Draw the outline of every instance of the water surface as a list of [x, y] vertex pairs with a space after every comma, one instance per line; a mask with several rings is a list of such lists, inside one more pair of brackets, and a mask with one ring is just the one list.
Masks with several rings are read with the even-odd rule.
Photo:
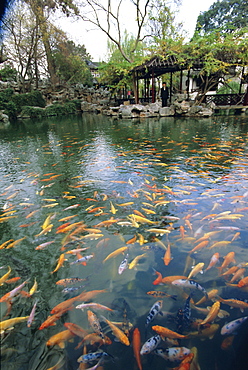
[[[247, 290], [228, 285], [233, 275], [221, 276], [219, 268], [228, 252], [235, 251], [235, 260], [230, 262], [229, 267], [248, 262], [247, 214], [248, 210], [247, 135], [248, 117], [213, 117], [208, 119], [176, 118], [151, 119], [142, 121], [116, 120], [97, 115], [85, 115], [42, 121], [27, 121], [0, 130], [0, 208], [0, 235], [1, 277], [11, 268], [10, 278], [21, 277], [18, 281], [0, 286], [1, 297], [28, 279], [22, 291], [29, 292], [36, 280], [38, 284], [37, 291], [30, 297], [22, 293], [13, 298], [11, 311], [5, 302], [1, 303], [1, 320], [29, 315], [34, 304], [38, 299], [35, 319], [29, 329], [24, 321], [2, 335], [2, 367], [7, 370], [39, 370], [48, 369], [60, 361], [63, 369], [78, 369], [77, 359], [82, 355], [83, 347], [75, 349], [81, 339], [76, 336], [65, 344], [65, 348], [47, 346], [48, 338], [66, 329], [64, 323], [73, 322], [92, 334], [87, 317], [87, 310], [76, 309], [77, 302], [56, 321], [56, 325], [38, 330], [56, 305], [85, 291], [106, 290], [89, 300], [112, 308], [114, 312], [94, 310], [101, 323], [103, 330], [113, 343], [99, 348], [114, 356], [102, 364], [104, 369], [137, 369], [132, 348], [132, 329], [128, 334], [131, 345], [127, 346], [117, 341], [100, 315], [114, 322], [120, 322], [125, 332], [128, 323], [140, 330], [142, 344], [155, 333], [151, 326], [160, 325], [178, 332], [177, 311], [184, 306], [190, 290], [178, 288], [170, 284], [152, 285], [158, 271], [164, 277], [174, 275], [188, 275], [193, 265], [204, 263], [205, 270], [213, 254], [218, 252], [220, 256], [219, 264], [193, 279], [208, 291], [216, 288], [221, 298], [247, 299]], [[200, 338], [196, 335], [179, 341], [179, 346], [197, 349], [200, 369], [237, 369], [241, 361], [247, 361], [247, 322], [243, 324], [234, 336], [232, 344], [222, 350], [224, 337], [220, 333], [221, 327], [229, 321], [245, 316], [247, 312], [221, 303], [221, 307], [229, 317], [215, 319], [211, 324], [218, 325], [218, 330], [209, 337]], [[146, 293], [154, 290], [177, 296], [177, 300], [167, 297], [163, 298], [163, 316], [159, 315], [145, 328], [146, 318], [153, 304], [160, 299]], [[161, 369], [177, 367], [178, 363], [168, 362], [153, 353], [142, 356], [143, 369]], [[63, 287], [55, 283], [60, 280], [74, 277], [87, 280], [67, 286], [80, 288], [72, 292], [62, 293]], [[144, 254], [134, 268], [118, 273], [118, 268], [127, 254], [129, 264], [136, 256]], [[81, 256], [93, 256], [86, 265], [73, 263], [79, 257], [67, 252], [73, 249], [86, 247]], [[189, 253], [203, 236], [210, 242], [196, 253]], [[192, 308], [190, 320], [204, 319], [207, 315]], [[172, 259], [167, 266], [164, 262], [165, 250], [169, 244], [171, 248]], [[126, 247], [125, 251], [103, 262], [108, 255], [122, 247]], [[196, 290], [192, 298], [195, 302], [203, 297], [202, 291]], [[65, 222], [73, 226], [66, 232], [58, 232]], [[66, 261], [55, 271], [59, 257], [63, 254]], [[44, 232], [44, 222], [50, 214], [51, 219], [48, 223], [50, 231]], [[182, 329], [185, 334], [197, 331], [191, 325]], [[199, 306], [205, 309], [214, 304], [212, 300]], [[98, 347], [89, 344], [86, 351], [94, 352]], [[38, 245], [52, 241], [43, 249], [37, 250]], [[149, 229], [162, 228], [161, 234]], [[248, 267], [241, 266], [246, 277]], [[207, 238], [206, 233], [219, 230]], [[138, 215], [149, 220], [134, 219]], [[11, 241], [19, 241], [12, 248]], [[162, 341], [159, 348], [167, 348]]]

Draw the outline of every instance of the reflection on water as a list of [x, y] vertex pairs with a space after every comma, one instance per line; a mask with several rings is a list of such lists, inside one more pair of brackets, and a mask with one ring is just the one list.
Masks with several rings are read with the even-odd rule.
[[[137, 327], [141, 336], [141, 345], [157, 333], [151, 327], [157, 325], [187, 336], [174, 344], [163, 339], [158, 346], [166, 359], [153, 352], [141, 356], [142, 369], [161, 369], [178, 367], [181, 362], [169, 361], [167, 347], [185, 347], [195, 355], [190, 369], [216, 370], [245, 368], [247, 361], [247, 320], [234, 331], [222, 336], [220, 330], [226, 323], [247, 316], [247, 278], [247, 248], [248, 244], [247, 223], [248, 202], [247, 117], [217, 117], [202, 120], [169, 118], [134, 121], [117, 120], [94, 115], [36, 122], [28, 121], [1, 131], [0, 144], [0, 178], [1, 184], [0, 205], [1, 305], [2, 335], [1, 364], [5, 370], [81, 369], [89, 368], [97, 363], [80, 364], [76, 361], [84, 352], [106, 351], [110, 356], [105, 357], [99, 368], [110, 369], [138, 369], [135, 357]], [[199, 283], [187, 288], [188, 280], [181, 281], [181, 286], [174, 285], [168, 276], [188, 276], [193, 266], [197, 266], [190, 280]], [[100, 334], [94, 335], [88, 316], [93, 311], [100, 324]], [[151, 323], [146, 324], [147, 317], [153, 305], [162, 300], [162, 315], [154, 309], [150, 313]], [[110, 309], [89, 305], [82, 310], [75, 307], [84, 303], [97, 303]], [[30, 328], [26, 322], [36, 302], [36, 310]], [[8, 326], [5, 320], [27, 316], [25, 322], [12, 322]], [[110, 327], [107, 320], [120, 326], [121, 332]], [[210, 299], [198, 304], [207, 290]], [[123, 338], [128, 338], [130, 345], [123, 344]], [[187, 299], [191, 291], [191, 305]], [[199, 326], [201, 320], [205, 321], [204, 326]], [[12, 291], [13, 297], [5, 296]], [[18, 285], [27, 282], [18, 290]]]

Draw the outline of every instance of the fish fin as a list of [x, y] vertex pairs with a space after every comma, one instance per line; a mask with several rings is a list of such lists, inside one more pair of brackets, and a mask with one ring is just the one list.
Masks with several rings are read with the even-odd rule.
[[65, 347], [65, 343], [63, 342], [59, 343], [58, 342], [58, 346], [62, 349], [66, 348]]
[[85, 262], [80, 263], [85, 266], [88, 264]]
[[217, 316], [220, 318], [224, 318], [224, 314], [220, 312], [219, 312]]
[[159, 313], [162, 317], [163, 316], [163, 312], [161, 311], [159, 311]]
[[244, 310], [244, 309], [240, 308], [240, 310], [243, 314]]
[[177, 299], [177, 295], [172, 295], [169, 297], [176, 301]]
[[213, 339], [214, 335], [212, 335], [210, 336], [209, 337], [210, 340]]

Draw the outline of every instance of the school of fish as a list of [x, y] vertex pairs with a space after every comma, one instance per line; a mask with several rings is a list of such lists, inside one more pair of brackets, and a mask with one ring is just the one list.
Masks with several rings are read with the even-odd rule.
[[[38, 171], [27, 171], [33, 159], [24, 161], [25, 169], [18, 182], [13, 183], [10, 171], [2, 180], [0, 199], [1, 252], [0, 289], [2, 354], [4, 361], [17, 362], [21, 351], [16, 343], [18, 337], [36, 338], [48, 354], [40, 360], [42, 369], [66, 369], [70, 361], [73, 369], [120, 369], [124, 368], [144, 370], [154, 368], [182, 370], [223, 370], [217, 360], [206, 365], [202, 350], [208, 351], [213, 340], [223, 353], [235, 353], [235, 343], [243, 327], [248, 327], [248, 255], [245, 237], [248, 212], [248, 178], [245, 141], [244, 136], [235, 136], [231, 142], [217, 137], [212, 145], [199, 136], [192, 137], [195, 149], [190, 149], [190, 142], [177, 141], [165, 136], [160, 138], [162, 145], [158, 151], [156, 142], [146, 139], [137, 148], [135, 139], [127, 138], [129, 150], [118, 146], [109, 154], [95, 159], [88, 169], [92, 176], [84, 177], [80, 172], [64, 181], [65, 174], [59, 172], [61, 161], [73, 166], [78, 163], [86, 163], [90, 144], [69, 135], [56, 144], [49, 142], [42, 146], [43, 155], [52, 155], [53, 151], [60, 150], [58, 162], [50, 162]], [[115, 171], [109, 173], [107, 189], [102, 189], [100, 174], [110, 169], [115, 159]], [[175, 146], [187, 153], [166, 164], [165, 155], [172, 154]], [[116, 177], [117, 170], [126, 172], [124, 177]], [[25, 263], [27, 253], [36, 259]], [[25, 190], [24, 184], [31, 186], [33, 194]], [[51, 352], [52, 362], [45, 363]], [[94, 179], [93, 166], [98, 173]], [[72, 159], [77, 152], [77, 162]], [[52, 357], [55, 348], [56, 356]]]

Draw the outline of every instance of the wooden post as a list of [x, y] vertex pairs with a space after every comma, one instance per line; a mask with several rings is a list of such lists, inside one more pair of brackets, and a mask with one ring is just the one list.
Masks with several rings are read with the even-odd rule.
[[133, 78], [133, 86], [135, 101], [136, 104], [138, 104], [138, 96], [137, 91], [136, 78], [136, 74], [134, 70], [132, 74]]
[[170, 75], [170, 94], [169, 99], [171, 105], [172, 91], [172, 78], [173, 72], [171, 72]]
[[242, 85], [242, 81], [244, 74], [244, 68], [243, 66], [242, 70], [240, 83], [239, 90], [239, 94], [241, 94]]
[[180, 73], [180, 81], [179, 92], [182, 93], [182, 82], [183, 74], [183, 70], [181, 70]]
[[190, 77], [190, 68], [188, 71], [188, 76], [187, 77], [188, 81], [187, 90], [187, 97], [189, 100], [189, 93], [190, 79], [189, 81]]
[[155, 82], [154, 73], [154, 69], [152, 69], [152, 103], [155, 103]]

